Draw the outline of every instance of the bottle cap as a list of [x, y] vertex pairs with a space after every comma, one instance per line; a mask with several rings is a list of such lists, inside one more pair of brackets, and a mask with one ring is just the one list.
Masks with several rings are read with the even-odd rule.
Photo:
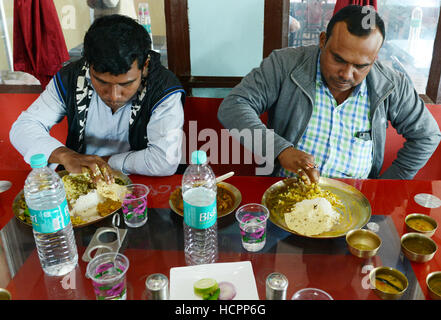
[[35, 154], [30, 158], [30, 162], [31, 168], [39, 168], [47, 166], [47, 160], [44, 154]]
[[205, 151], [199, 150], [197, 150], [192, 152], [191, 160], [192, 164], [202, 164], [206, 163], [207, 159], [207, 156]]

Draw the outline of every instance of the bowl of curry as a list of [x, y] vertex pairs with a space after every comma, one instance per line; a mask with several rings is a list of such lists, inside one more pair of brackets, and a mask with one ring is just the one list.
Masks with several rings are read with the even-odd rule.
[[436, 300], [441, 300], [441, 271], [436, 271], [438, 272], [433, 272], [428, 275], [426, 279], [426, 282], [431, 299]]
[[431, 260], [435, 254], [437, 250], [437, 244], [430, 238], [426, 236], [419, 233], [407, 233], [401, 237], [401, 247], [404, 254], [409, 260], [414, 262], [423, 263], [427, 262]]
[[[229, 214], [235, 210], [240, 204], [242, 200], [241, 194], [239, 190], [231, 184], [223, 182], [219, 182], [217, 185], [217, 214], [218, 218], [223, 217]], [[183, 202], [181, 188], [177, 187], [171, 194], [169, 200], [169, 204], [171, 209], [176, 213], [183, 216]]]
[[406, 228], [408, 232], [413, 232], [420, 233], [428, 237], [433, 236], [437, 228], [437, 224], [436, 220], [424, 214], [415, 213], [407, 215], [405, 219]]
[[374, 292], [378, 296], [382, 299], [387, 300], [396, 300], [402, 297], [407, 289], [408, 285], [408, 279], [403, 273], [396, 269], [388, 267], [377, 267], [370, 272], [369, 277], [370, 283]]

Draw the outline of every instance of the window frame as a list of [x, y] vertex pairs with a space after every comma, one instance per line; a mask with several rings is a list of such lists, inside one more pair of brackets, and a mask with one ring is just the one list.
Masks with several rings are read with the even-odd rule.
[[[167, 38], [168, 64], [169, 69], [178, 77], [187, 93], [190, 96], [193, 88], [231, 88], [237, 85], [241, 81], [243, 77], [207, 76], [191, 76], [190, 48], [190, 43], [188, 17], [188, 4], [187, 0], [165, 0], [165, 13]], [[264, 7], [264, 31], [263, 58], [267, 56], [275, 49], [286, 47], [288, 43], [288, 30], [289, 0], [265, 0]]]

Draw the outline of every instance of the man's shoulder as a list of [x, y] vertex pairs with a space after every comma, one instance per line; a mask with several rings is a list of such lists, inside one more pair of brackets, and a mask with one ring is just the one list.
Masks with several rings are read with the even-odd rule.
[[290, 62], [295, 61], [304, 60], [315, 56], [318, 54], [319, 48], [316, 44], [311, 46], [292, 47], [288, 47], [280, 49], [273, 50], [273, 51], [270, 56], [274, 56], [278, 59], [286, 60]]
[[396, 92], [400, 96], [407, 93], [410, 90], [415, 90], [409, 75], [393, 68], [385, 63], [381, 61], [376, 61], [370, 72], [368, 76], [368, 86], [373, 87], [379, 92], [387, 91]]
[[[275, 67], [277, 71], [287, 75], [297, 71], [301, 74], [306, 73], [315, 73], [316, 64], [319, 51], [319, 46], [306, 46], [304, 47], [290, 47], [279, 49], [274, 50], [267, 58], [272, 63], [270, 64], [274, 66], [268, 70], [273, 70]], [[263, 63], [261, 67], [265, 69], [268, 64]]]
[[84, 57], [77, 60], [73, 61], [72, 61], [63, 66], [59, 71], [60, 74], [64, 74], [69, 73], [76, 72], [83, 66], [85, 62], [85, 58]]
[[394, 83], [398, 83], [406, 79], [407, 75], [402, 72], [393, 68], [380, 60], [376, 60], [378, 61], [375, 61], [374, 65], [371, 71], [377, 79], [378, 78], [382, 78], [386, 80]]

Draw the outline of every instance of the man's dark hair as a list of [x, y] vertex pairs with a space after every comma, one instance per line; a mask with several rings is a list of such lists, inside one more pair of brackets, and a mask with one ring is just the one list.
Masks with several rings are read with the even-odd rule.
[[133, 19], [122, 15], [114, 14], [112, 15], [104, 16], [95, 20], [86, 33], [84, 39], [84, 56], [86, 60], [97, 72], [104, 73], [108, 72], [114, 75], [118, 75], [126, 73], [129, 71], [134, 61], [137, 60], [139, 69], [142, 70], [144, 64], [148, 56], [148, 52], [151, 48], [151, 40], [149, 35], [145, 28]]
[[[372, 7], [365, 7], [357, 5], [350, 5], [345, 7], [340, 10], [333, 16], [329, 22], [327, 27], [326, 34], [327, 40], [331, 37], [334, 26], [337, 22], [343, 21], [346, 23], [348, 31], [352, 34], [359, 37], [367, 36], [375, 29], [373, 27], [378, 28], [383, 38], [383, 43], [385, 38], [385, 25], [383, 19], [379, 15], [376, 10]], [[374, 13], [373, 18], [368, 16]], [[375, 23], [375, 25], [364, 25], [367, 24], [372, 24]]]

